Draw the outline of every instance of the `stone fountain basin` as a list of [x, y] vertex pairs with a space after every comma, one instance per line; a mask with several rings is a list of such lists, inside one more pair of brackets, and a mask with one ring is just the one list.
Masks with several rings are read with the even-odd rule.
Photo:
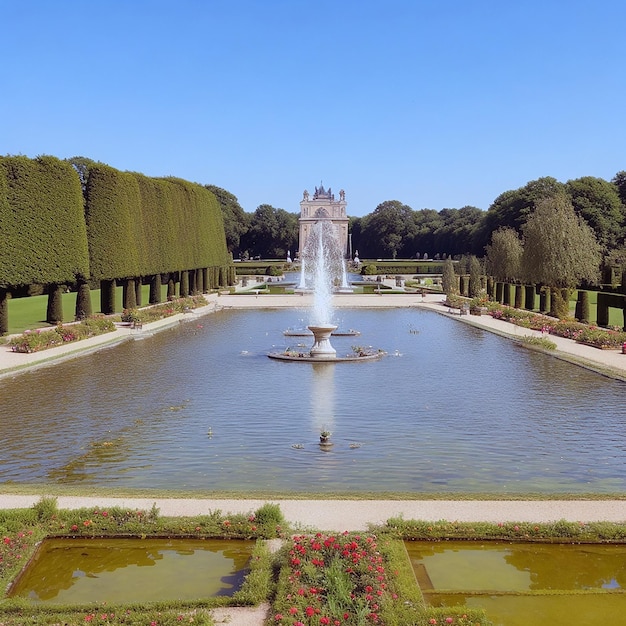
[[365, 361], [372, 361], [380, 359], [385, 354], [382, 352], [361, 356], [355, 355], [337, 356], [330, 358], [323, 358], [312, 356], [306, 352], [301, 355], [290, 355], [282, 353], [269, 353], [268, 357], [278, 360], [319, 363], [327, 363]]

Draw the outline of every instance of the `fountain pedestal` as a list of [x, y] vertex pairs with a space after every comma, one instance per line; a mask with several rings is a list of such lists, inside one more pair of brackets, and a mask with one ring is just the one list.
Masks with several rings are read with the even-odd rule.
[[313, 333], [315, 340], [310, 352], [310, 357], [317, 359], [336, 359], [336, 351], [332, 346], [330, 342], [331, 333], [336, 330], [337, 326], [329, 324], [327, 325], [311, 325], [307, 327]]

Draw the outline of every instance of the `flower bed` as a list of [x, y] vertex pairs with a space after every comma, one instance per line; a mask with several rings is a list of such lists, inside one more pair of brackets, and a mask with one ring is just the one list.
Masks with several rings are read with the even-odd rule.
[[370, 534], [345, 533], [338, 535], [317, 534], [294, 536], [287, 548], [286, 562], [281, 570], [272, 618], [275, 624], [294, 626], [362, 626], [382, 624], [449, 624], [466, 625], [483, 623], [483, 614], [463, 607], [441, 611], [426, 608], [402, 544], [388, 537], [378, 538]]
[[574, 340], [601, 349], [620, 349], [626, 340], [626, 331], [614, 328], [602, 328], [581, 323], [571, 319], [559, 319], [490, 302], [489, 313], [496, 319], [501, 319], [525, 328], [528, 328], [549, 334]]
[[140, 309], [125, 309], [121, 315], [121, 321], [126, 322], [135, 323], [139, 322], [144, 323], [148, 323], [156, 321], [181, 313], [185, 313], [189, 311], [206, 305], [207, 301], [202, 295], [175, 299], [167, 302]]
[[[252, 514], [232, 514], [226, 517], [219, 511], [192, 517], [162, 517], [155, 505], [149, 510], [133, 510], [120, 507], [67, 510], [57, 510], [56, 498], [43, 498], [31, 508], [0, 511], [0, 583], [5, 590], [33, 555], [39, 543], [46, 537], [132, 537], [229, 538], [252, 539], [278, 537], [280, 529], [276, 526], [277, 513], [271, 505], [263, 505]], [[198, 601], [168, 601], [140, 604], [90, 603], [77, 605], [39, 606], [29, 604], [18, 598], [0, 597], [0, 623], [4, 626], [49, 626], [54, 623], [69, 626], [82, 626], [87, 623], [106, 624], [112, 626], [175, 626], [182, 623], [197, 626], [214, 626], [214, 622], [209, 609], [220, 606], [237, 606], [256, 605], [269, 600], [272, 570], [271, 556], [264, 542], [258, 542], [254, 548], [248, 572], [241, 588], [231, 597], [204, 598]]]
[[115, 330], [115, 325], [111, 320], [103, 317], [92, 317], [82, 321], [67, 325], [59, 324], [54, 330], [40, 330], [26, 331], [22, 334], [9, 340], [12, 352], [30, 353], [55, 347], [68, 343], [104, 334]]

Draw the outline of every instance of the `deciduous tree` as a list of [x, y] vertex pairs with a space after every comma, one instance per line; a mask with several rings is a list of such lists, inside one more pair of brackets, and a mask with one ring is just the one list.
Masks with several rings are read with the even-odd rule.
[[492, 235], [490, 244], [486, 246], [486, 252], [488, 268], [488, 272], [498, 281], [515, 281], [520, 279], [521, 273], [521, 263], [523, 251], [523, 244], [516, 230], [511, 227], [503, 227], [496, 230]]
[[567, 316], [567, 298], [561, 298], [561, 290], [568, 290], [576, 287], [582, 283], [594, 284], [598, 282], [601, 257], [600, 248], [594, 232], [584, 219], [576, 214], [571, 202], [565, 194], [560, 193], [539, 202], [534, 211], [522, 228], [524, 239], [524, 249], [522, 257], [522, 267], [527, 281], [550, 287], [553, 297], [557, 296], [557, 303], [553, 307], [553, 313], [560, 317]]

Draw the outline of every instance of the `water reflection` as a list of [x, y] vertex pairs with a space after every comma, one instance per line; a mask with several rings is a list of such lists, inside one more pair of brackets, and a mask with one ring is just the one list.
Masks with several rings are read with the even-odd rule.
[[336, 364], [328, 363], [319, 364], [313, 363], [312, 368], [313, 376], [311, 393], [310, 397], [313, 428], [317, 431], [326, 430], [333, 432], [334, 428], [335, 398], [334, 376]]
[[531, 623], [535, 626], [549, 626], [553, 624], [589, 624], [604, 621], [622, 626], [626, 624], [626, 545], [578, 545], [527, 543], [450, 541], [433, 543], [416, 541], [405, 544], [420, 587], [428, 604], [439, 607], [466, 606], [485, 609], [490, 620], [502, 626], [520, 626]]
[[241, 585], [254, 542], [237, 540], [149, 539], [64, 539], [46, 539], [39, 548], [32, 561], [10, 590], [10, 597], [24, 597], [36, 603], [137, 602], [189, 599], [231, 594]]
[[[287, 347], [293, 340], [282, 335], [285, 328], [297, 327], [304, 314], [300, 310], [222, 311], [143, 339], [0, 382], [0, 481], [176, 489], [315, 491], [324, 490], [494, 492], [612, 492], [622, 490], [626, 473], [626, 412], [622, 409], [625, 384], [513, 345], [505, 339], [428, 312], [408, 309], [386, 310], [339, 310], [336, 322], [342, 328], [358, 328], [361, 342], [401, 354], [370, 363], [317, 364], [287, 363], [267, 359], [267, 352]], [[319, 432], [324, 425], [333, 431], [333, 450], [327, 454], [319, 450]], [[353, 337], [333, 338], [338, 353], [349, 353]]]
[[406, 546], [414, 569], [419, 575], [422, 589], [428, 591], [502, 591], [517, 592], [551, 590], [592, 590], [626, 588], [626, 545], [582, 545], [526, 543], [447, 541], [443, 543], [421, 542], [407, 542]]

